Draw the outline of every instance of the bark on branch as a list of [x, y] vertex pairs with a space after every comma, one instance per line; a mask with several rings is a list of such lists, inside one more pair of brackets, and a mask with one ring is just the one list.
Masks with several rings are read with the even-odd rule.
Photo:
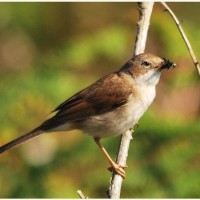
[[[135, 44], [133, 56], [144, 52], [146, 44], [147, 35], [150, 22], [150, 19], [154, 3], [152, 2], [141, 2], [143, 3], [138, 3], [139, 17], [136, 39]], [[120, 144], [116, 160], [117, 164], [122, 165], [122, 166], [126, 165], [126, 161], [128, 154], [129, 145], [132, 138], [132, 133], [129, 129], [128, 131], [122, 135]], [[117, 174], [114, 173], [111, 179], [111, 183], [108, 192], [108, 196], [113, 199], [119, 199], [120, 197], [121, 189], [123, 180], [121, 176]]]

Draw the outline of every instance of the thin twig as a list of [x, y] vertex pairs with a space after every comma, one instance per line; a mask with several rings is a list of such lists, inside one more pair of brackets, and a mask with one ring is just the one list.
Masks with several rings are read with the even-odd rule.
[[[134, 55], [136, 55], [140, 53], [143, 53], [145, 48], [148, 30], [151, 15], [154, 3], [152, 2], [143, 2], [138, 4], [139, 14], [139, 19], [137, 33], [136, 38], [134, 51]], [[120, 144], [117, 156], [116, 163], [119, 165], [124, 166], [126, 165], [126, 161], [128, 154], [129, 145], [132, 138], [132, 134], [130, 130], [127, 131], [122, 135]], [[114, 172], [111, 179], [111, 183], [109, 189], [107, 193], [108, 193], [109, 198], [115, 199], [119, 199], [120, 197], [121, 189], [123, 178], [119, 175], [115, 173]]]
[[89, 198], [85, 196], [81, 190], [77, 190], [77, 193], [81, 199], [87, 199]]
[[191, 45], [187, 37], [186, 38], [186, 34], [185, 34], [181, 25], [175, 14], [173, 12], [165, 2], [161, 2], [161, 3], [164, 7], [166, 11], [167, 10], [174, 20], [181, 34], [183, 39], [185, 42], [191, 56], [195, 66], [198, 72], [198, 73], [200, 77], [200, 65], [195, 55]]

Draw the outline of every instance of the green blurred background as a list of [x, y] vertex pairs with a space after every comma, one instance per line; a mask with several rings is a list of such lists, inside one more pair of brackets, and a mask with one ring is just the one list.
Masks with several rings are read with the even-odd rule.
[[[41, 3], [0, 3], [0, 103], [1, 107], [0, 116], [0, 146], [18, 136], [31, 130], [46, 118], [49, 112], [64, 100], [102, 76], [118, 69], [132, 56], [138, 17], [137, 3]], [[200, 197], [200, 88], [198, 76], [186, 47], [172, 19], [164, 9], [156, 2], [152, 15], [146, 51], [168, 58], [177, 64], [176, 69], [164, 72], [157, 88], [157, 96], [151, 107], [139, 122], [140, 126], [134, 133], [134, 139], [131, 144], [127, 163], [129, 167], [126, 171], [127, 177], [123, 183], [122, 192], [122, 198], [171, 198]], [[67, 132], [68, 133], [45, 134], [17, 148], [11, 150], [0, 157], [0, 198], [77, 198], [76, 190], [81, 189], [88, 197], [105, 198], [105, 192], [108, 188], [111, 174], [107, 170], [107, 162], [91, 138], [77, 131]], [[185, 31], [194, 48], [198, 59], [200, 50], [200, 16], [199, 12], [200, 3], [168, 3], [181, 21]], [[119, 141], [119, 137], [101, 140], [103, 144], [114, 159]]]

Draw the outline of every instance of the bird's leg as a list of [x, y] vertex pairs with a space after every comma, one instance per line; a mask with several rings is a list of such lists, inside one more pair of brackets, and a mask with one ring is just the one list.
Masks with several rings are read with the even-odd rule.
[[116, 173], [122, 176], [122, 178], [125, 178], [125, 170], [124, 172], [123, 168], [127, 168], [128, 167], [127, 165], [123, 166], [119, 165], [118, 164], [114, 162], [105, 149], [101, 144], [100, 142], [100, 138], [94, 138], [94, 139], [96, 143], [99, 147], [102, 152], [109, 162], [111, 166], [112, 167], [107, 168], [110, 170], [113, 169]]

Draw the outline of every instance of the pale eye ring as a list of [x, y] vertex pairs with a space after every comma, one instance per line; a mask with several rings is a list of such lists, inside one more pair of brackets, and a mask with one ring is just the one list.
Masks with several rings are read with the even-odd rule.
[[152, 64], [147, 61], [144, 61], [144, 63], [143, 61], [141, 65], [145, 68], [149, 68], [151, 65]]

